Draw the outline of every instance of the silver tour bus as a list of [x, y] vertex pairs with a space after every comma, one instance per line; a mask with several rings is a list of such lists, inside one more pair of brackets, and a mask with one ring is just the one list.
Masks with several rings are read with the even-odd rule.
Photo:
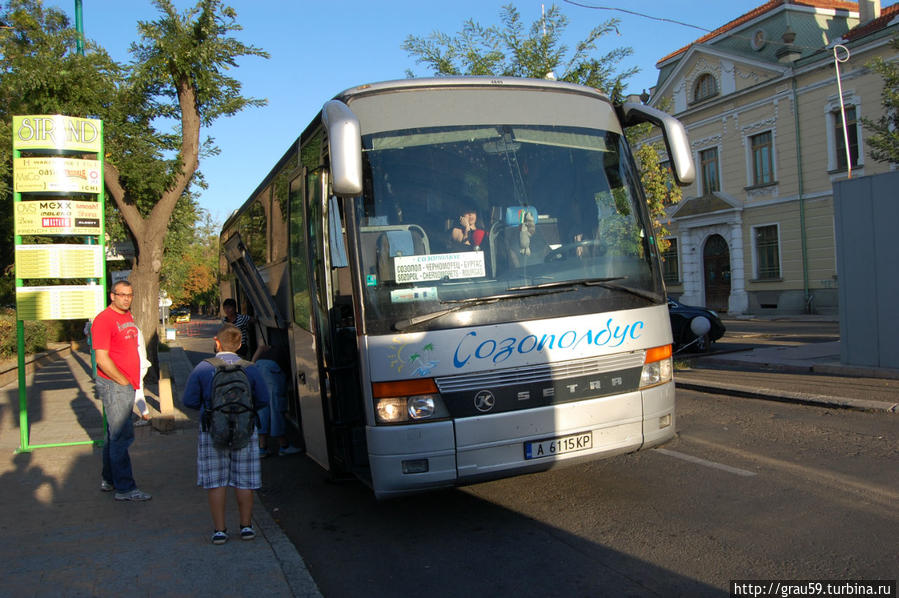
[[671, 116], [639, 104], [614, 105], [601, 91], [572, 84], [524, 78], [445, 78], [390, 81], [351, 88], [327, 103], [248, 199], [225, 223], [221, 237], [221, 297], [232, 297], [257, 320], [259, 341], [271, 345], [287, 376], [287, 415], [301, 432], [307, 455], [329, 471], [357, 476], [371, 486], [378, 498], [532, 472], [657, 446], [673, 437], [675, 429], [675, 391], [672, 379], [671, 332], [657, 246], [637, 170], [622, 129], [646, 121], [661, 127], [676, 180], [691, 183], [694, 171], [684, 127]]

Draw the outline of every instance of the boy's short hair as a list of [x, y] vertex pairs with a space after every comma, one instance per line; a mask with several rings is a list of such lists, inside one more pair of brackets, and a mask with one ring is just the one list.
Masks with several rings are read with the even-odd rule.
[[230, 306], [236, 308], [237, 307], [235, 299], [232, 298], [228, 298], [223, 301], [223, 308], [226, 307]]
[[239, 328], [231, 324], [226, 324], [222, 325], [216, 334], [216, 338], [219, 342], [223, 351], [234, 352], [241, 346], [242, 340], [242, 334]]

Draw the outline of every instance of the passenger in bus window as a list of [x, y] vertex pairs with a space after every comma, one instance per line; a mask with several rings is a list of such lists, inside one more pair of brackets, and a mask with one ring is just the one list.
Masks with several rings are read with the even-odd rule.
[[479, 250], [485, 235], [485, 231], [477, 225], [477, 213], [474, 207], [469, 206], [464, 208], [456, 223], [451, 227], [450, 234], [451, 244], [454, 250], [458, 251], [467, 250]]

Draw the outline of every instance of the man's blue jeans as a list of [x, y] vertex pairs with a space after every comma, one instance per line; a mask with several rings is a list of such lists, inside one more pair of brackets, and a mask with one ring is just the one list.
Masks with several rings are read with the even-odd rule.
[[284, 417], [286, 389], [284, 375], [280, 367], [275, 361], [266, 359], [258, 359], [255, 365], [260, 372], [269, 390], [269, 405], [257, 411], [260, 422], [260, 433], [278, 437], [285, 435], [285, 424]]
[[112, 482], [117, 492], [128, 492], [136, 488], [128, 449], [134, 439], [134, 431], [131, 417], [135, 391], [131, 385], [120, 385], [98, 375], [96, 379], [96, 389], [105, 410], [107, 421], [107, 434], [102, 453], [103, 462], [102, 479]]

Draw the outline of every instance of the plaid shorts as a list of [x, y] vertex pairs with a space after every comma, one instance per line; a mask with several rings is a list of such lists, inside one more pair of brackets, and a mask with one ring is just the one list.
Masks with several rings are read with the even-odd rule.
[[198, 479], [197, 484], [206, 489], [211, 489], [226, 486], [231, 486], [240, 489], [247, 489], [254, 490], [261, 487], [261, 471], [257, 432], [255, 430], [247, 446], [237, 450], [222, 450], [215, 448], [209, 433], [199, 429], [198, 434], [198, 454], [197, 461]]

